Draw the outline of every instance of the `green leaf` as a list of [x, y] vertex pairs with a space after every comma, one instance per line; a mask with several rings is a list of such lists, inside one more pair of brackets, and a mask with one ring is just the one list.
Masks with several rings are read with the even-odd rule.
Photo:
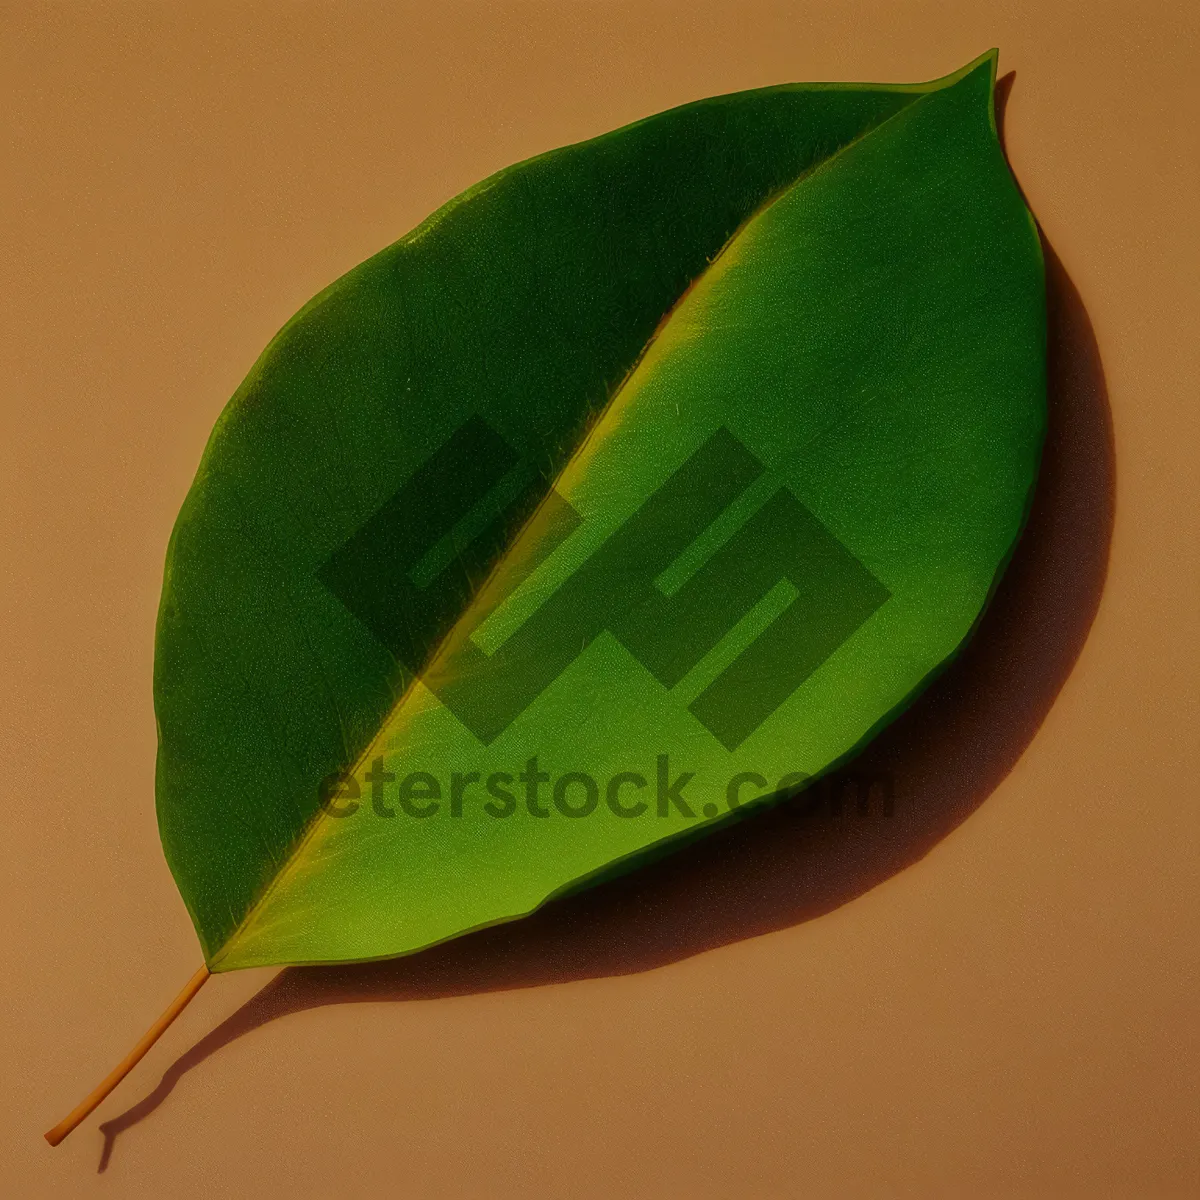
[[703, 100], [509, 168], [476, 186], [317, 296], [274, 339], [219, 419], [169, 545], [157, 639], [158, 809], [163, 845], [212, 969], [395, 956], [511, 917], [787, 793], [849, 756], [910, 701], [972, 632], [1021, 531], [1034, 485], [1045, 420], [1043, 267], [1036, 230], [1006, 167], [992, 117], [995, 53], [932, 85], [791, 85]]

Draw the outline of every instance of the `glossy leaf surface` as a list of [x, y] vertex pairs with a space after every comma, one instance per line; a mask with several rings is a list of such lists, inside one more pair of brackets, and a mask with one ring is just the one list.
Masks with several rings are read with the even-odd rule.
[[1044, 427], [1044, 288], [1039, 240], [998, 146], [991, 108], [992, 54], [945, 80], [917, 86], [792, 85], [701, 101], [515, 166], [481, 183], [312, 300], [273, 341], [220, 418], [171, 538], [157, 640], [158, 808], [164, 847], [212, 968], [395, 956], [531, 910], [550, 896], [613, 871], [830, 769], [903, 708], [970, 635], [1015, 544], [1031, 499]]

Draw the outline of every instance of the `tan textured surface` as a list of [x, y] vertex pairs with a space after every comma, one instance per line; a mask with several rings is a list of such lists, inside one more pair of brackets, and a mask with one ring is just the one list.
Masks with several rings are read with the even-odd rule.
[[[1198, 1004], [1197, 441], [1197, 18], [1184, 3], [805, 3], [407, 6], [255, 5], [251, 17], [211, 3], [49, 7], [11, 0], [0, 9], [0, 762], [8, 811], [0, 947], [0, 1193], [13, 1196], [483, 1196], [487, 1197], [1198, 1196]], [[921, 80], [950, 71], [995, 43], [1015, 79], [1006, 117], [1014, 170], [1075, 288], [1055, 271], [1056, 406], [1046, 487], [1025, 554], [964, 668], [876, 755], [899, 779], [893, 819], [777, 821], [768, 830], [537, 922], [401, 968], [287, 976], [238, 1014], [271, 973], [216, 978], [101, 1111], [56, 1151], [39, 1136], [121, 1057], [195, 969], [200, 953], [159, 851], [153, 816], [152, 634], [162, 557], [173, 518], [217, 411], [276, 328], [316, 290], [493, 168], [697, 96], [793, 79]], [[1111, 407], [1116, 503], [1109, 572], [1093, 625], [1112, 485], [1105, 394]]]

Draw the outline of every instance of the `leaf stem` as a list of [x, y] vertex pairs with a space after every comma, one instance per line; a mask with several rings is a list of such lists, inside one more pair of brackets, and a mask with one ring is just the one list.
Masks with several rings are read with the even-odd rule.
[[44, 1135], [47, 1142], [55, 1147], [100, 1104], [142, 1058], [198, 992], [211, 973], [205, 964], [194, 974], [185, 987], [129, 1053], [107, 1077], [75, 1108], [58, 1124]]

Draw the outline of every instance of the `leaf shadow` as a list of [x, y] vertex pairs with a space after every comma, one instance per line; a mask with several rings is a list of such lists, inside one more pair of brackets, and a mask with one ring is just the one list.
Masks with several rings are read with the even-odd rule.
[[[1115, 456], [1106, 385], [1092, 326], [1078, 292], [1043, 236], [1047, 270], [1049, 422], [1041, 475], [1026, 531], [973, 640], [922, 697], [826, 785], [690, 845], [629, 875], [555, 901], [524, 920], [485, 929], [409, 957], [373, 963], [284, 969], [237, 1011], [173, 1062], [148, 1096], [100, 1126], [104, 1141], [98, 1171], [106, 1170], [118, 1137], [156, 1111], [185, 1074], [234, 1041], [273, 1020], [308, 1009], [339, 1003], [424, 1000], [642, 972], [753, 936], [794, 926], [835, 909], [918, 861], [977, 808], [1008, 774], [1040, 728], [1082, 649], [1103, 593], [1115, 504]], [[889, 783], [891, 806], [872, 802], [859, 784], [871, 778]], [[997, 86], [998, 117], [1012, 81], [1010, 73]]]

